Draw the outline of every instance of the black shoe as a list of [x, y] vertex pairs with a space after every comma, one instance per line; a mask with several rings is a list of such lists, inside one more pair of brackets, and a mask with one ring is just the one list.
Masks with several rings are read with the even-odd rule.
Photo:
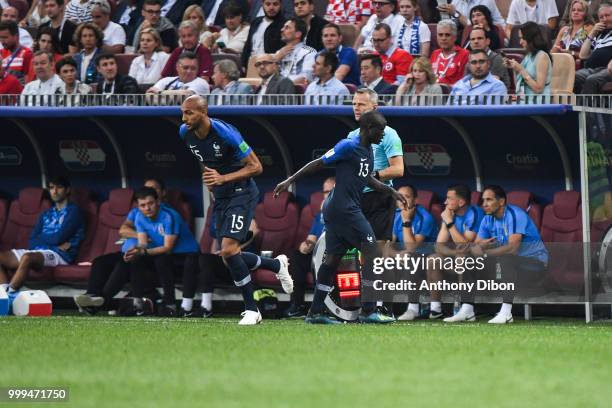
[[306, 324], [320, 324], [331, 325], [342, 324], [343, 322], [339, 320], [335, 317], [331, 315], [325, 310], [320, 313], [312, 314], [307, 314], [304, 320]]
[[176, 306], [176, 305], [161, 304], [159, 309], [158, 311], [158, 315], [162, 317], [176, 317], [178, 316], [178, 312]]
[[442, 318], [445, 315], [441, 312], [437, 312], [437, 311], [430, 310], [429, 317], [430, 320], [433, 320]]
[[154, 310], [154, 305], [151, 299], [144, 297], [146, 298], [134, 298], [134, 308], [136, 316], [141, 316], [152, 315]]
[[207, 318], [212, 317], [212, 311], [210, 311], [204, 308], [194, 308], [190, 311], [187, 311], [182, 308], [180, 308], [179, 312], [178, 312], [180, 317], [185, 318]]
[[288, 308], [284, 310], [281, 316], [283, 318], [300, 318], [306, 316], [307, 312], [305, 305], [299, 305], [291, 304]]

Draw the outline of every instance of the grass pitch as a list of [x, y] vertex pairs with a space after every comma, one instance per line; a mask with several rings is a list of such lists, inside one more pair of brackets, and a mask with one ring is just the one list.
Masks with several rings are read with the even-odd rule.
[[[35, 406], [114, 407], [352, 407], [610, 407], [612, 403], [612, 324], [586, 325], [578, 320], [522, 322], [500, 327], [490, 327], [483, 318], [480, 323], [455, 325], [425, 322], [379, 326], [350, 324], [339, 326], [308, 326], [299, 321], [264, 320], [263, 324], [255, 327], [238, 327], [236, 318], [190, 319], [124, 318], [58, 316], [49, 318], [0, 318], [1, 363], [0, 386], [66, 386], [70, 388], [70, 400], [66, 403], [39, 404]], [[13, 406], [23, 407], [29, 404], [20, 403]]]

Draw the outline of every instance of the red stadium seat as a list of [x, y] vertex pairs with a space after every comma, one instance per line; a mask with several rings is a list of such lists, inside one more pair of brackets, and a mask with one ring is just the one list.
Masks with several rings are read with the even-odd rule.
[[344, 83], [344, 84], [347, 88], [349, 90], [350, 94], [354, 94], [357, 90], [358, 89], [356, 85], [349, 83]]
[[441, 221], [442, 206], [440, 205], [439, 200], [436, 194], [431, 191], [425, 190], [419, 190], [416, 201], [418, 205], [420, 205], [432, 214], [437, 223], [440, 223]]
[[535, 199], [534, 195], [530, 192], [526, 191], [514, 191], [508, 193], [507, 196], [508, 203], [515, 205], [526, 211], [538, 229], [540, 230], [542, 223], [542, 208], [540, 204], [535, 203]]
[[0, 237], [5, 227], [5, 226], [7, 218], [8, 202], [8, 201], [4, 199], [0, 199]]
[[472, 191], [471, 194], [471, 203], [472, 205], [481, 206], [482, 202], [482, 192], [476, 191]]
[[117, 62], [117, 72], [122, 75], [128, 75], [132, 61], [139, 55], [137, 54], [114, 54]]
[[49, 208], [51, 204], [49, 200], [45, 198], [44, 191], [41, 187], [29, 187], [20, 190], [18, 199], [12, 202], [10, 206], [4, 230], [0, 240], [0, 250], [7, 250], [17, 248], [27, 248], [32, 229], [36, 224], [41, 213]]
[[559, 287], [567, 290], [580, 288], [584, 283], [582, 250], [579, 245], [575, 247], [568, 244], [582, 242], [581, 198], [579, 192], [573, 191], [565, 191], [554, 194], [553, 203], [546, 206], [543, 212], [541, 234], [543, 241], [557, 244], [549, 248], [549, 266], [550, 276]]
[[296, 231], [295, 247], [297, 248], [301, 242], [305, 240], [312, 225], [315, 215], [321, 211], [321, 205], [323, 201], [323, 194], [320, 190], [311, 194], [309, 204], [304, 207], [301, 211], [297, 232]]
[[182, 191], [178, 190], [168, 189], [166, 195], [166, 200], [168, 204], [180, 214], [183, 219], [187, 224], [192, 232], [194, 231], [194, 222], [193, 211], [191, 206], [187, 200], [186, 196]]
[[87, 282], [89, 277], [90, 269], [88, 266], [77, 266], [79, 262], [91, 261], [90, 255], [96, 234], [96, 226], [98, 218], [98, 204], [93, 198], [91, 193], [88, 189], [73, 187], [71, 190], [71, 199], [83, 212], [86, 222], [86, 235], [73, 265], [61, 265], [53, 269], [53, 275], [55, 280], [59, 282]]
[[[299, 208], [292, 200], [293, 196], [290, 192], [285, 192], [275, 199], [272, 192], [267, 192], [262, 203], [257, 206], [255, 216], [260, 232], [259, 236], [260, 248], [264, 250], [272, 251], [274, 256], [288, 252], [293, 246], [298, 225]], [[256, 282], [262, 285], [269, 286], [277, 286], [279, 282], [274, 273], [270, 271], [262, 269], [258, 269], [254, 274]]]

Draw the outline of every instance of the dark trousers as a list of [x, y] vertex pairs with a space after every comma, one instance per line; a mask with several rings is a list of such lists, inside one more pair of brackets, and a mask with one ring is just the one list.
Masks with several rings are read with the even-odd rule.
[[307, 277], [309, 273], [312, 273], [312, 253], [308, 254], [304, 254], [297, 250], [293, 250], [288, 256], [290, 260], [289, 272], [294, 281], [294, 290], [291, 296], [291, 303], [297, 306], [304, 304], [305, 298], [305, 293], [307, 281]]
[[234, 286], [234, 283], [229, 270], [223, 261], [221, 256], [209, 253], [199, 255], [200, 286], [203, 293], [212, 293], [216, 283], [222, 282], [226, 284]]
[[115, 295], [124, 287], [126, 283], [130, 282], [132, 277], [132, 268], [130, 264], [123, 261], [123, 254], [120, 252], [116, 252], [99, 256], [93, 260], [92, 264], [90, 277], [88, 283], [87, 293], [92, 295], [105, 297], [105, 306], [109, 305]]

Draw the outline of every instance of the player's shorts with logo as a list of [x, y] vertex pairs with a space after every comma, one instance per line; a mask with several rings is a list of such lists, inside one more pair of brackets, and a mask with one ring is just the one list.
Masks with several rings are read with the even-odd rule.
[[28, 253], [38, 253], [42, 255], [44, 259], [44, 267], [55, 267], [59, 265], [67, 265], [67, 262], [59, 255], [55, 251], [45, 249], [37, 250], [17, 249], [13, 249], [12, 251], [19, 263], [24, 255]]
[[248, 233], [251, 222], [254, 217], [259, 198], [259, 190], [253, 184], [248, 190], [236, 195], [230, 197], [216, 198], [213, 209], [215, 215], [217, 236], [220, 241], [224, 237], [232, 238], [240, 242], [244, 242]]
[[334, 220], [325, 219], [325, 242], [326, 252], [332, 254], [339, 254], [343, 255], [348, 250], [354, 248], [361, 249], [364, 242], [376, 243], [376, 237], [370, 224], [362, 213], [358, 213], [350, 216], [345, 215], [341, 218]]

